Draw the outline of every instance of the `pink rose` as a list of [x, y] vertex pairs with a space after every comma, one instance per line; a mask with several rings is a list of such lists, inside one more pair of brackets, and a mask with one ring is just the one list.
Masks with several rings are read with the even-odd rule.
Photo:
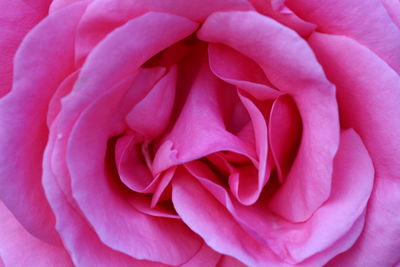
[[184, 267], [289, 266], [395, 266], [400, 260], [400, 2], [393, 0], [341, 1], [293, 0], [62, 0], [47, 1], [0, 0], [0, 199], [0, 266], [180, 266]]

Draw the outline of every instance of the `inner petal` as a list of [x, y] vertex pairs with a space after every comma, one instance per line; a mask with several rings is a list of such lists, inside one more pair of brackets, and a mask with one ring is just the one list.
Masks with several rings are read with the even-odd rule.
[[277, 169], [279, 181], [282, 182], [288, 173], [290, 169], [297, 152], [301, 137], [302, 126], [301, 122], [301, 118], [295, 104], [289, 95], [282, 95], [275, 100], [270, 114], [269, 129], [269, 141], [272, 153]]

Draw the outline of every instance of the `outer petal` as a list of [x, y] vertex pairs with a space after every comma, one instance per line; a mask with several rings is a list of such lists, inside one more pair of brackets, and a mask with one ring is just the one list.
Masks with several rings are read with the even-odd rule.
[[313, 34], [309, 41], [331, 80], [337, 84], [338, 99], [342, 122], [345, 127], [352, 127], [360, 134], [373, 161], [376, 173], [374, 189], [368, 207], [365, 227], [362, 235], [352, 249], [338, 257], [332, 264], [338, 264], [358, 266], [372, 265], [377, 266], [391, 266], [400, 259], [400, 216], [397, 211], [400, 204], [400, 166], [399, 162], [400, 154], [400, 114], [400, 77], [387, 64], [365, 47], [346, 37], [321, 34]]
[[400, 29], [400, 2], [395, 0], [381, 0], [384, 6], [386, 7], [387, 11], [391, 17], [394, 22], [394, 24], [395, 22]]
[[1, 223], [0, 232], [0, 254], [3, 261], [6, 266], [20, 267], [31, 266], [45, 267], [49, 266], [60, 267], [64, 267], [73, 266], [71, 261], [67, 253], [63, 248], [50, 245], [30, 235], [1, 201], [0, 202], [0, 219]]
[[76, 27], [82, 13], [85, 9], [85, 5], [75, 5], [49, 16], [32, 31], [28, 35], [22, 44], [15, 58], [15, 69], [13, 89], [11, 93], [0, 100], [0, 177], [1, 181], [0, 196], [6, 205], [26, 229], [34, 235], [51, 242], [59, 242], [58, 234], [54, 230], [54, 217], [44, 196], [40, 181], [41, 173], [41, 159], [47, 137], [46, 117], [47, 107], [53, 93], [64, 78], [71, 72], [73, 64], [73, 44]]
[[195, 21], [201, 22], [210, 14], [216, 11], [223, 10], [253, 10], [252, 6], [245, 0], [193, 0], [189, 1], [183, 0], [137, 0], [133, 1], [127, 0], [121, 0], [117, 1], [111, 0], [95, 0], [89, 7], [83, 18], [77, 34], [77, 58], [78, 64], [82, 63], [84, 59], [94, 46], [107, 35], [110, 31], [143, 13], [151, 11], [161, 12], [183, 16]]
[[304, 19], [318, 25], [318, 30], [328, 33], [348, 36], [367, 46], [376, 53], [398, 72], [400, 72], [400, 30], [390, 17], [385, 8], [380, 0], [359, 1], [347, 0], [335, 1], [337, 0], [329, 0], [323, 2], [316, 0], [286, 0], [288, 6]]
[[254, 60], [262, 67], [268, 79], [281, 90], [290, 93], [297, 105], [303, 121], [303, 137], [297, 157], [285, 183], [277, 193], [271, 202], [270, 208], [282, 216], [293, 221], [304, 221], [328, 198], [330, 191], [332, 168], [332, 161], [338, 147], [339, 127], [334, 87], [325, 77], [321, 67], [316, 60], [311, 50], [301, 37], [289, 29], [270, 19], [254, 12], [217, 12], [210, 16], [206, 21], [198, 34], [200, 39], [211, 42], [219, 42], [228, 45]]
[[12, 86], [13, 66], [13, 59], [16, 51], [19, 46], [21, 41], [28, 31], [47, 15], [47, 11], [51, 0], [35, 1], [31, 1], [29, 2], [21, 0], [10, 1], [6, 0], [1, 0], [0, 5], [1, 14], [0, 23], [0, 97], [10, 91]]
[[[108, 247], [101, 241], [80, 212], [77, 206], [69, 192], [65, 193], [66, 190], [61, 188], [54, 173], [54, 170], [51, 165], [52, 155], [55, 152], [54, 147], [56, 136], [51, 136], [45, 152], [43, 164], [43, 183], [46, 194], [57, 219], [57, 228], [62, 238], [64, 246], [68, 249], [75, 266], [97, 266], [102, 267], [115, 266], [128, 267], [132, 266], [151, 267], [167, 267], [165, 265], [158, 263], [137, 260], [122, 253], [116, 251]], [[65, 161], [58, 163], [58, 168], [61, 164], [65, 165]]]
[[[189, 260], [200, 248], [201, 242], [183, 223], [174, 219], [149, 216], [138, 211], [129, 204], [126, 198], [127, 194], [117, 183], [111, 158], [107, 158], [104, 166], [105, 157], [111, 154], [107, 147], [113, 147], [112, 141], [108, 142], [111, 137], [121, 134], [125, 129], [123, 117], [120, 113], [120, 105], [127, 93], [127, 88], [111, 87], [136, 71], [139, 66], [156, 53], [187, 36], [193, 32], [197, 25], [185, 18], [161, 13], [148, 13], [136, 19], [129, 22], [112, 33], [92, 51], [83, 68], [73, 91], [65, 100], [63, 108], [61, 112], [77, 120], [69, 138], [66, 159], [71, 178], [73, 196], [81, 210], [103, 242], [115, 249], [128, 254], [137, 259], [143, 259], [177, 265]], [[95, 197], [101, 193], [101, 198]]]

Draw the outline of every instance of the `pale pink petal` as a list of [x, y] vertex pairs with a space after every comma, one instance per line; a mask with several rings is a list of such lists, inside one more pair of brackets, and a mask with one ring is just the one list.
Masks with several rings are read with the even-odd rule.
[[272, 20], [254, 12], [216, 12], [208, 18], [198, 34], [199, 38], [206, 41], [223, 43], [230, 46], [259, 63], [270, 82], [282, 91], [290, 93], [297, 105], [303, 121], [303, 137], [297, 157], [285, 183], [270, 202], [270, 208], [282, 216], [293, 221], [304, 221], [328, 198], [330, 191], [332, 168], [332, 161], [337, 149], [339, 133], [339, 127], [334, 87], [325, 77], [322, 69], [306, 42], [291, 30]]
[[0, 5], [1, 14], [0, 25], [0, 97], [4, 95], [11, 90], [12, 86], [13, 70], [13, 61], [16, 51], [25, 35], [42, 19], [47, 15], [49, 5], [51, 1], [50, 0], [36, 1], [29, 1], [17, 0], [11, 1], [5, 0], [1, 0]]
[[345, 0], [341, 1], [331, 0], [326, 1], [322, 4], [317, 0], [287, 0], [286, 4], [302, 18], [317, 25], [318, 31], [326, 33], [348, 36], [367, 46], [387, 62], [398, 72], [400, 72], [400, 30], [390, 17], [382, 3], [381, 0], [373, 0], [357, 2], [350, 0]]
[[[203, 187], [194, 177], [182, 169], [177, 171], [173, 181], [172, 198], [175, 208], [182, 219], [192, 230], [200, 235], [209, 246], [220, 253], [226, 254], [234, 257], [251, 266], [275, 266], [280, 263], [276, 257], [270, 251], [248, 235], [241, 227], [227, 210], [208, 192]], [[288, 266], [283, 263], [281, 266]]]
[[347, 264], [358, 266], [369, 264], [383, 266], [390, 266], [399, 260], [400, 240], [400, 214], [392, 212], [400, 205], [400, 185], [399, 180], [400, 166], [398, 162], [400, 155], [400, 120], [396, 119], [400, 117], [400, 77], [390, 66], [365, 47], [347, 37], [322, 34], [313, 34], [309, 41], [316, 54], [323, 65], [328, 76], [337, 86], [338, 102], [343, 126], [354, 128], [360, 135], [373, 161], [376, 173], [374, 189], [368, 207], [365, 227], [363, 233], [354, 247], [337, 259], [336, 263]]
[[47, 132], [46, 119], [48, 103], [60, 83], [72, 71], [73, 61], [73, 42], [77, 23], [86, 6], [83, 5], [75, 5], [49, 16], [27, 35], [16, 55], [13, 89], [10, 94], [0, 99], [0, 152], [0, 175], [1, 179], [0, 196], [5, 205], [9, 208], [25, 228], [34, 235], [52, 243], [59, 243], [59, 238], [54, 229], [54, 216], [51, 211], [43, 193], [43, 189], [40, 182], [42, 154], [47, 140]]
[[36, 238], [26, 231], [4, 204], [0, 200], [0, 219], [1, 223], [0, 232], [0, 256], [1, 254], [0, 267], [2, 260], [6, 266], [19, 267], [32, 266], [45, 267], [49, 266], [60, 267], [66, 267], [73, 266], [71, 261], [67, 253], [63, 247], [53, 246]]

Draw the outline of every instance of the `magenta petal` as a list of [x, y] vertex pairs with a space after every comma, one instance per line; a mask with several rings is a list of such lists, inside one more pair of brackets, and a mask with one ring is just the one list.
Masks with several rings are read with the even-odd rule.
[[219, 261], [221, 257], [221, 255], [212, 249], [204, 243], [201, 248], [195, 256], [188, 262], [182, 265], [179, 266], [182, 267], [187, 267], [212, 266], [216, 266], [216, 265]]
[[306, 21], [301, 18], [291, 10], [284, 4], [285, 0], [272, 0], [268, 1], [262, 0], [249, 0], [253, 5], [259, 12], [268, 16], [272, 18], [282, 24], [296, 31], [300, 35], [304, 37], [310, 35], [314, 31], [317, 26], [311, 23]]
[[49, 157], [54, 152], [52, 149], [54, 139], [50, 141], [45, 153], [43, 167], [44, 171], [43, 176], [43, 185], [47, 196], [57, 219], [57, 229], [62, 237], [63, 243], [70, 255], [73, 261], [76, 266], [97, 266], [101, 267], [114, 266], [132, 266], [155, 267], [167, 267], [165, 265], [158, 263], [137, 260], [133, 258], [110, 248], [105, 245], [101, 241], [77, 208], [72, 196], [65, 194], [61, 189], [51, 167]]
[[394, 212], [400, 204], [400, 184], [399, 180], [400, 166], [398, 162], [400, 155], [400, 120], [396, 119], [400, 117], [400, 77], [389, 65], [365, 47], [347, 37], [322, 34], [313, 34], [309, 40], [311, 45], [325, 69], [328, 76], [337, 86], [338, 100], [342, 122], [345, 127], [352, 127], [358, 132], [371, 156], [376, 171], [374, 187], [367, 212], [365, 228], [356, 245], [333, 262], [338, 264], [391, 266], [399, 260], [400, 242], [400, 214]]
[[400, 2], [396, 0], [382, 0], [382, 2], [386, 9], [389, 14], [394, 22], [394, 24], [395, 22], [400, 29]]
[[76, 49], [77, 53], [77, 62], [80, 65], [93, 48], [114, 29], [124, 24], [130, 20], [144, 13], [153, 11], [167, 13], [185, 17], [196, 22], [201, 22], [210, 14], [219, 10], [251, 10], [254, 8], [245, 0], [193, 0], [189, 1], [185, 0], [137, 0], [133, 1], [125, 0], [116, 1], [112, 0], [96, 0], [91, 3], [84, 15], [80, 24], [77, 35]]
[[246, 265], [234, 258], [226, 255], [223, 255], [218, 263], [219, 264], [215, 267], [246, 267]]
[[[65, 249], [61, 247], [51, 245], [36, 238], [29, 234], [2, 202], [0, 200], [0, 219], [1, 223], [0, 232], [0, 252], [1, 258], [5, 265], [6, 266], [13, 266], [18, 267], [29, 266], [48, 267], [46, 266], [65, 267], [73, 266], [71, 261]], [[1, 259], [0, 261], [0, 267], [1, 265]]]
[[149, 168], [143, 155], [142, 150], [143, 144], [141, 143], [141, 139], [133, 135], [129, 136], [125, 136], [118, 139], [116, 146], [116, 161], [119, 175], [121, 180], [126, 186], [135, 191], [138, 192], [148, 193], [153, 189], [149, 188], [152, 186], [155, 179], [152, 174]]
[[[248, 235], [235, 220], [229, 212], [208, 192], [203, 187], [194, 177], [185, 171], [181, 170], [175, 176], [173, 180], [172, 198], [175, 208], [182, 219], [192, 230], [200, 235], [209, 246], [220, 253], [226, 254], [234, 257], [251, 266], [274, 266], [278, 263], [277, 259], [270, 251]], [[287, 266], [285, 263], [281, 266]]]
[[28, 2], [21, 0], [7, 1], [9, 0], [1, 0], [0, 4], [1, 15], [0, 24], [0, 97], [1, 97], [10, 91], [12, 87], [13, 71], [13, 59], [18, 48], [22, 40], [31, 28], [35, 26], [42, 19], [47, 15], [48, 8], [51, 1], [47, 0], [40, 1]]
[[324, 2], [324, 4], [317, 0], [286, 0], [288, 6], [304, 19], [317, 25], [320, 32], [347, 36], [368, 47], [376, 53], [398, 72], [400, 72], [400, 30], [390, 17], [381, 0], [373, 0], [358, 2], [349, 0], [343, 1], [329, 0]]
[[214, 74], [221, 79], [244, 90], [257, 99], [262, 100], [274, 98], [282, 93], [277, 90], [273, 89], [270, 84], [261, 68], [253, 61], [229, 47], [218, 44], [211, 44], [208, 45], [208, 53], [211, 69]]
[[[124, 197], [124, 193], [113, 180], [118, 178], [112, 172], [112, 166], [108, 165], [104, 166], [104, 159], [107, 154], [107, 147], [113, 145], [108, 141], [112, 136], [120, 135], [126, 128], [121, 122], [123, 115], [119, 114], [120, 104], [123, 103], [127, 88], [110, 87], [125, 77], [131, 75], [143, 62], [156, 53], [190, 34], [195, 29], [196, 24], [184, 18], [162, 13], [149, 13], [129, 22], [112, 33], [91, 53], [84, 65], [73, 92], [65, 100], [62, 112], [68, 113], [72, 118], [79, 115], [70, 136], [66, 158], [68, 168], [70, 172], [73, 196], [85, 216], [102, 241], [113, 249], [123, 252], [137, 259], [142, 259], [166, 263], [175, 265], [184, 263], [194, 255], [201, 245], [199, 238], [195, 235], [181, 222], [174, 219], [150, 216], [142, 213], [133, 208]], [[115, 50], [117, 44], [119, 49]], [[125, 38], [130, 35], [130, 39]], [[101, 194], [101, 198], [96, 197]]]
[[162, 134], [169, 122], [174, 102], [177, 73], [176, 67], [173, 67], [164, 77], [160, 79], [150, 92], [137, 104], [133, 108], [126, 116], [126, 121], [132, 130], [141, 134], [148, 140], [152, 140]]
[[[290, 252], [292, 257], [298, 261], [322, 251], [328, 255], [323, 262], [314, 264], [319, 265], [326, 263], [330, 256], [336, 255], [349, 249], [357, 239], [362, 230], [366, 207], [372, 190], [374, 177], [374, 169], [370, 158], [359, 136], [352, 129], [342, 132], [339, 150], [335, 158], [332, 182], [332, 191], [328, 201], [321, 206], [307, 222], [302, 225], [293, 225], [293, 238], [300, 241], [296, 244], [287, 244], [286, 247]], [[349, 240], [340, 240], [341, 236], [352, 235], [353, 231], [356, 235]], [[329, 253], [330, 246], [335, 245], [336, 241], [341, 244]], [[357, 224], [358, 218], [361, 218], [361, 223]], [[358, 226], [353, 229], [353, 225]], [[300, 240], [306, 239], [306, 242]], [[302, 238], [300, 233], [302, 231]]]
[[203, 25], [198, 34], [199, 38], [206, 41], [222, 43], [228, 45], [254, 60], [262, 67], [268, 79], [282, 91], [289, 93], [297, 104], [303, 123], [303, 136], [298, 155], [288, 176], [286, 181], [270, 203], [270, 208], [280, 215], [292, 221], [300, 222], [305, 220], [328, 198], [330, 191], [333, 158], [337, 150], [339, 135], [339, 125], [334, 87], [326, 78], [320, 65], [306, 42], [291, 30], [268, 18], [254, 12], [217, 12], [210, 16]]
[[301, 118], [293, 100], [288, 95], [284, 95], [277, 98], [273, 104], [270, 115], [269, 126], [269, 136], [270, 148], [276, 164], [278, 173], [278, 177], [281, 183], [288, 174], [297, 152], [298, 146], [301, 139], [301, 135], [302, 125]]
[[[123, 252], [136, 258], [172, 264], [180, 264], [192, 257], [199, 248], [200, 241], [182, 222], [171, 219], [155, 217], [143, 214], [131, 207], [123, 195], [120, 188], [116, 187], [112, 180], [118, 179], [104, 167], [104, 158], [106, 154], [107, 141], [112, 135], [116, 135], [118, 130], [109, 124], [122, 96], [119, 92], [109, 91], [90, 105], [81, 115], [75, 126], [70, 138], [67, 154], [67, 162], [71, 177], [73, 195], [80, 208], [99, 236], [102, 241], [114, 249]], [[98, 129], [95, 135], [92, 128]], [[101, 193], [101, 198], [95, 197]], [[104, 106], [109, 107], [104, 110]]]
[[[0, 175], [1, 179], [0, 196], [5, 205], [9, 208], [24, 227], [34, 235], [52, 243], [59, 243], [59, 237], [54, 228], [55, 220], [44, 195], [40, 180], [41, 176], [41, 160], [47, 138], [46, 116], [48, 104], [56, 88], [71, 71], [73, 66], [73, 43], [76, 26], [86, 6], [82, 4], [78, 4], [49, 16], [30, 32], [22, 43], [15, 57], [15, 68], [13, 90], [0, 100], [0, 152]], [[48, 43], [55, 44], [49, 47]]]
[[[246, 204], [253, 204], [257, 200], [269, 178], [270, 173], [270, 169], [267, 163], [268, 141], [268, 131], [265, 119], [262, 113], [257, 107], [250, 99], [246, 97], [241, 94], [239, 94], [241, 100], [243, 104], [248, 111], [252, 122], [255, 135], [255, 141], [256, 149], [258, 156], [258, 177], [255, 182], [252, 178], [252, 181], [255, 185], [250, 188], [247, 182], [247, 194], [251, 196], [251, 198], [247, 198]], [[243, 183], [245, 180], [249, 180], [250, 177], [242, 177]], [[251, 190], [249, 193], [249, 189]]]
[[189, 95], [177, 121], [172, 130], [164, 139], [163, 143], [159, 148], [156, 154], [153, 165], [154, 172], [158, 173], [174, 165], [186, 162], [203, 157], [218, 151], [232, 151], [249, 157], [254, 158], [254, 152], [251, 147], [246, 144], [236, 136], [226, 130], [224, 123], [222, 108], [224, 90], [235, 90], [225, 85], [212, 74], [206, 61], [204, 61], [197, 77], [193, 84]]

